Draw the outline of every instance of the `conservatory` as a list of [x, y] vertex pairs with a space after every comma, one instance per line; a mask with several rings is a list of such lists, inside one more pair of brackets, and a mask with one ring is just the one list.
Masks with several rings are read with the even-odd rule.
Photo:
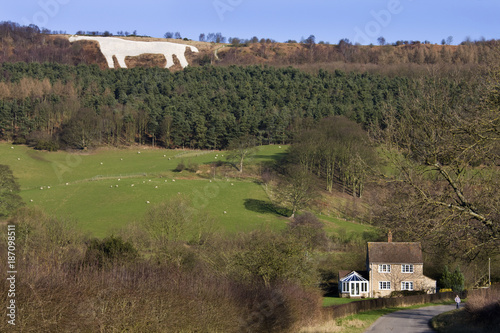
[[369, 292], [368, 287], [368, 280], [362, 276], [362, 275], [355, 271], [351, 271], [351, 272], [345, 275], [341, 276], [341, 273], [339, 273], [339, 283], [338, 287], [339, 291], [339, 297], [351, 297], [355, 298], [359, 297], [361, 298], [368, 297]]

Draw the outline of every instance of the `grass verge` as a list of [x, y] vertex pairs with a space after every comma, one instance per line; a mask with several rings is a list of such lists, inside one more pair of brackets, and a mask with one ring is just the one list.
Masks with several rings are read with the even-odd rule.
[[454, 302], [446, 301], [448, 302], [441, 302], [421, 304], [407, 307], [393, 307], [368, 311], [362, 312], [357, 314], [334, 320], [331, 320], [312, 327], [305, 327], [299, 332], [304, 333], [333, 333], [337, 332], [348, 333], [361, 333], [365, 331], [380, 317], [404, 309], [414, 309], [429, 306], [451, 304]]

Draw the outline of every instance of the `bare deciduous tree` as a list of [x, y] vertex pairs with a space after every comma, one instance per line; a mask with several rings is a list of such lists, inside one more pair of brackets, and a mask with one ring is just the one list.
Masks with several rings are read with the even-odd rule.
[[[480, 88], [485, 97], [481, 106], [467, 103], [469, 95], [475, 91], [462, 91], [459, 100], [453, 100], [449, 92], [441, 91], [432, 79], [422, 83], [423, 95], [401, 96], [401, 110], [387, 109], [385, 116], [386, 126], [385, 133], [388, 144], [387, 155], [398, 172], [397, 177], [389, 178], [392, 182], [392, 196], [399, 195], [396, 200], [389, 199], [385, 212], [388, 222], [411, 238], [420, 237], [445, 247], [452, 248], [466, 254], [471, 260], [485, 249], [499, 250], [500, 222], [500, 195], [497, 190], [500, 185], [498, 168], [494, 165], [498, 160], [498, 149], [500, 141], [500, 85], [498, 80], [485, 89]], [[460, 89], [458, 84], [452, 88]]]

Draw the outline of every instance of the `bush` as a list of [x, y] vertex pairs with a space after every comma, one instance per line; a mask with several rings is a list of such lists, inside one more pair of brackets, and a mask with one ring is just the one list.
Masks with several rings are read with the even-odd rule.
[[126, 262], [131, 261], [137, 257], [138, 257], [138, 252], [130, 242], [123, 241], [121, 237], [111, 236], [102, 240], [96, 239], [91, 240], [88, 244], [84, 260], [84, 264], [88, 265], [101, 267], [116, 262]]
[[20, 144], [18, 145], [22, 144], [26, 144], [27, 142], [27, 140], [23, 137], [17, 137], [13, 140], [13, 144], [17, 144], [15, 145]]
[[422, 290], [404, 290], [400, 291], [392, 291], [390, 297], [402, 297], [418, 295], [425, 295], [426, 293], [426, 291]]
[[463, 273], [460, 272], [460, 268], [458, 267], [452, 272], [449, 271], [447, 266], [445, 266], [444, 269], [442, 276], [440, 280], [440, 285], [442, 288], [451, 289], [456, 293], [461, 293], [464, 289], [464, 285], [465, 279]]
[[190, 161], [188, 164], [187, 170], [191, 172], [196, 173], [199, 169], [199, 165], [197, 163]]
[[56, 151], [59, 149], [59, 145], [57, 142], [45, 140], [39, 140], [34, 147], [34, 149], [39, 150]]
[[328, 244], [328, 238], [324, 230], [323, 224], [316, 216], [311, 213], [307, 212], [296, 217], [289, 223], [287, 232], [296, 237], [300, 243], [304, 244], [310, 249], [325, 248]]
[[176, 172], [182, 172], [185, 168], [186, 170], [186, 167], [184, 163], [184, 161], [181, 161], [174, 170]]

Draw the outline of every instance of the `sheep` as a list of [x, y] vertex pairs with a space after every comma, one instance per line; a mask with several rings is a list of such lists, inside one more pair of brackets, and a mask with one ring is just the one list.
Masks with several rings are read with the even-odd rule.
[[147, 204], [150, 204], [150, 201], [146, 201]]

